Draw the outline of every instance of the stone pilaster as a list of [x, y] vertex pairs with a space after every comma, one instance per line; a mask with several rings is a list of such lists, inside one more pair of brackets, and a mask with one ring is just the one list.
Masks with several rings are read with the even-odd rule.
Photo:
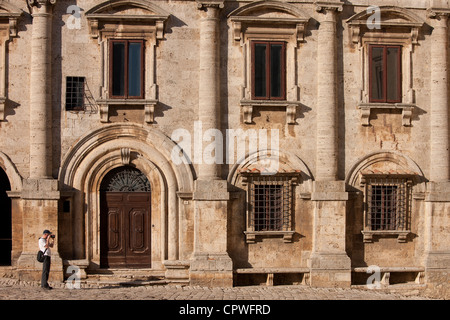
[[425, 265], [427, 284], [433, 294], [437, 294], [448, 297], [450, 293], [449, 277], [450, 265], [450, 219], [448, 213], [450, 209], [450, 172], [449, 167], [450, 163], [449, 148], [449, 107], [448, 44], [448, 18], [450, 14], [448, 3], [435, 0], [431, 2], [434, 7], [429, 10], [430, 23], [433, 28], [431, 36], [430, 55], [431, 62], [430, 67], [431, 72], [430, 95], [430, 172], [425, 199], [425, 232], [424, 236], [425, 248]]
[[345, 250], [346, 203], [348, 199], [344, 181], [338, 181], [338, 140], [337, 133], [338, 119], [337, 114], [338, 108], [337, 85], [337, 27], [336, 19], [338, 12], [342, 11], [342, 4], [338, 1], [316, 1], [316, 10], [321, 14], [318, 34], [317, 71], [318, 78], [317, 97], [317, 140], [316, 175], [311, 200], [314, 201], [313, 246], [309, 265], [311, 269], [311, 285], [316, 287], [329, 286], [348, 287], [351, 283], [351, 268], [350, 260]]
[[351, 262], [345, 250], [346, 218], [346, 205], [348, 198], [348, 194], [345, 190], [345, 181], [315, 181], [311, 198], [314, 203], [313, 238], [313, 244], [311, 256], [309, 263], [311, 270], [311, 285], [315, 287], [327, 286], [348, 287], [351, 283]]
[[50, 229], [56, 236], [55, 247], [51, 249], [52, 253], [52, 259], [50, 281], [63, 281], [63, 265], [58, 253], [58, 208], [60, 196], [58, 188], [58, 181], [52, 177], [52, 117], [51, 78], [51, 59], [52, 9], [57, 0], [28, 0], [32, 10], [32, 24], [30, 82], [30, 173], [29, 178], [24, 180], [22, 192], [22, 223], [23, 245], [22, 251], [17, 263], [18, 272], [21, 279], [28, 279], [39, 280], [42, 267], [42, 264], [36, 261], [36, 253], [38, 249], [38, 240], [44, 229]]
[[431, 19], [433, 30], [431, 37], [430, 56], [431, 61], [430, 68], [431, 69], [430, 104], [431, 109], [430, 116], [430, 180], [436, 182], [449, 181], [450, 177], [449, 136], [449, 96], [448, 92], [449, 88], [448, 81], [449, 81], [448, 72], [448, 16], [450, 11], [435, 10], [431, 9], [432, 19]]
[[[233, 270], [232, 261], [227, 252], [227, 242], [228, 206], [229, 194], [226, 181], [221, 179], [221, 162], [208, 163], [204, 162], [198, 165], [198, 178], [195, 182], [193, 199], [194, 203], [194, 251], [190, 265], [190, 283], [194, 285], [200, 285], [213, 287], [218, 286], [233, 286]], [[203, 11], [200, 26], [199, 116], [202, 125], [203, 131], [220, 129], [220, 99], [219, 66], [220, 62], [219, 55], [219, 17], [220, 9], [224, 7], [222, 2], [214, 1], [198, 1], [198, 8]], [[222, 148], [221, 141], [215, 141], [217, 148]]]
[[36, 254], [38, 250], [38, 240], [42, 233], [46, 229], [51, 230], [56, 236], [55, 245], [51, 250], [51, 270], [50, 281], [63, 281], [63, 263], [58, 252], [58, 201], [60, 197], [57, 180], [53, 179], [26, 179], [24, 182], [21, 196], [22, 200], [22, 229], [23, 243], [22, 252], [17, 262], [17, 268], [21, 279], [26, 280], [40, 280], [40, 276], [42, 264], [36, 261]]

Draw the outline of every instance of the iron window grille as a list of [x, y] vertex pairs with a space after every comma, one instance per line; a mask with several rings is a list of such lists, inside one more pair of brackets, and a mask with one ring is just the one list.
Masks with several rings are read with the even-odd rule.
[[85, 104], [84, 100], [85, 94], [85, 77], [68, 76], [66, 79], [66, 110], [71, 111], [79, 111], [85, 109]]
[[372, 234], [398, 234], [399, 240], [406, 241], [406, 237], [409, 232], [410, 226], [411, 196], [412, 198], [412, 180], [405, 177], [364, 177], [363, 181], [365, 184], [365, 227], [363, 233], [367, 241], [371, 241]]
[[268, 176], [253, 177], [250, 184], [249, 207], [249, 214], [248, 229], [252, 231], [291, 231], [292, 203], [292, 181], [288, 177]]

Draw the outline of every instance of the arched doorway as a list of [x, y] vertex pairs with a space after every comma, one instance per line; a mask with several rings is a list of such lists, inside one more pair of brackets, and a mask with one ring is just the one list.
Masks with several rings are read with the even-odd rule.
[[129, 166], [123, 166], [112, 170], [106, 175], [101, 184], [100, 197], [101, 205], [100, 228], [100, 261], [101, 267], [108, 268], [151, 268], [151, 189], [150, 184], [146, 176], [139, 170]]
[[12, 225], [11, 204], [11, 200], [8, 196], [6, 192], [11, 190], [10, 182], [4, 170], [0, 168], [0, 265], [11, 265], [12, 236]]

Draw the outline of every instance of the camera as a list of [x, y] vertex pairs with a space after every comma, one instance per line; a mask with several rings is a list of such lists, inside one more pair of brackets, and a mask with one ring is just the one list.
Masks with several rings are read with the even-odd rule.
[[50, 235], [51, 238], [55, 238], [55, 235], [51, 234], [53, 235]]

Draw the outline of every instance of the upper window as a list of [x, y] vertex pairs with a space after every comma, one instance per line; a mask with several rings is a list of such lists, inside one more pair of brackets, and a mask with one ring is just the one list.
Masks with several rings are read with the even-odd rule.
[[277, 100], [285, 100], [286, 98], [286, 46], [285, 42], [252, 41], [252, 99]]
[[370, 67], [370, 102], [398, 103], [402, 101], [401, 70], [401, 46], [381, 45], [370, 45], [369, 48], [370, 59], [369, 57]]
[[144, 62], [144, 46], [142, 40], [110, 40], [110, 98], [125, 98], [141, 99], [143, 98]]

